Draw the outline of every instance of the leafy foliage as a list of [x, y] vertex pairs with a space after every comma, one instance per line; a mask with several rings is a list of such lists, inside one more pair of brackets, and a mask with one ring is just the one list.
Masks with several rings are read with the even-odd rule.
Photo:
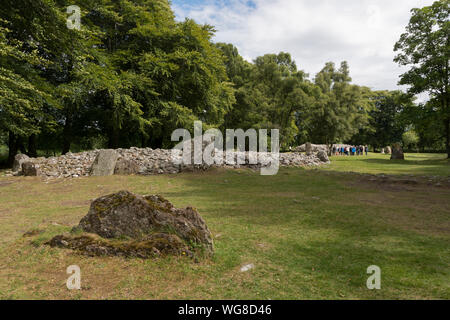
[[402, 65], [407, 65], [411, 66], [410, 70], [403, 74], [399, 84], [410, 85], [409, 92], [416, 94], [426, 92], [430, 93], [431, 99], [430, 103], [436, 108], [435, 112], [439, 113], [445, 129], [446, 149], [450, 158], [450, 104], [449, 81], [450, 34], [450, 0], [440, 0], [435, 2], [432, 6], [425, 7], [420, 9], [416, 8], [412, 10], [412, 16], [404, 34], [401, 35], [400, 39], [396, 44], [394, 50], [398, 52], [395, 61]]
[[[168, 0], [4, 0], [0, 12], [0, 136], [9, 143], [9, 163], [18, 151], [36, 155], [38, 149], [53, 153], [90, 148], [135, 146], [159, 148], [172, 146], [171, 131], [180, 127], [192, 129], [194, 120], [203, 120], [205, 128], [279, 129], [283, 149], [309, 141], [327, 144], [346, 142], [384, 146], [401, 140], [406, 131], [413, 130], [419, 138], [418, 146], [422, 149], [427, 145], [440, 148], [445, 130], [449, 138], [448, 83], [448, 57], [449, 43], [448, 0], [437, 1], [433, 6], [414, 10], [410, 23], [395, 48], [399, 53], [395, 61], [413, 68], [402, 77], [401, 84], [411, 85], [410, 94], [428, 91], [433, 99], [426, 105], [415, 105], [410, 95], [399, 92], [373, 92], [369, 89], [352, 83], [348, 63], [342, 62], [338, 68], [331, 61], [313, 78], [299, 69], [289, 53], [269, 54], [258, 57], [251, 63], [243, 59], [233, 44], [213, 43], [214, 28], [209, 25], [200, 25], [190, 19], [177, 22]], [[68, 5], [79, 5], [82, 15], [81, 30], [70, 30], [66, 24]]]

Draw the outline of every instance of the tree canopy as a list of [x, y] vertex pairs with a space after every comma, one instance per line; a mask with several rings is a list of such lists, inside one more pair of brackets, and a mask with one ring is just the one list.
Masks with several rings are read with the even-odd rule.
[[450, 159], [450, 111], [449, 74], [450, 40], [450, 0], [440, 0], [435, 2], [430, 6], [412, 9], [412, 16], [406, 29], [405, 33], [401, 35], [400, 39], [396, 44], [394, 50], [398, 52], [395, 61], [402, 65], [411, 66], [410, 70], [402, 75], [399, 84], [408, 85], [410, 93], [417, 94], [426, 92], [429, 93], [431, 99], [430, 104], [435, 107], [441, 118], [445, 129], [442, 133], [446, 140], [446, 149]]
[[[413, 67], [401, 77], [400, 84], [410, 85], [409, 93], [382, 91], [375, 92], [366, 87], [352, 83], [350, 67], [344, 60], [338, 67], [332, 62], [327, 63], [314, 77], [302, 71], [289, 53], [265, 54], [250, 62], [245, 60], [234, 45], [212, 42], [215, 31], [213, 26], [199, 24], [192, 20], [176, 21], [169, 0], [4, 0], [0, 12], [0, 138], [8, 143], [10, 163], [19, 151], [35, 157], [39, 151], [47, 154], [103, 147], [139, 147], [168, 148], [173, 145], [169, 138], [175, 128], [193, 129], [193, 121], [204, 121], [204, 128], [237, 129], [279, 129], [282, 149], [306, 142], [330, 144], [343, 142], [365, 144], [381, 147], [405, 139], [421, 148], [428, 146], [438, 149], [443, 145], [449, 148], [448, 60], [449, 54], [449, 0], [441, 0], [429, 7], [413, 9], [410, 23], [395, 48], [398, 53], [395, 61]], [[67, 28], [67, 8], [71, 5], [80, 6], [82, 19], [80, 30]], [[432, 98], [428, 104], [415, 104], [412, 95], [427, 91]]]

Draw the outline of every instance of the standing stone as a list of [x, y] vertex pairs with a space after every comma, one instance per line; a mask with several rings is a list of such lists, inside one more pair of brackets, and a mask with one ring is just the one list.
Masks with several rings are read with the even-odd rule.
[[108, 176], [113, 175], [116, 165], [118, 157], [118, 153], [115, 150], [109, 149], [105, 150], [100, 150], [92, 165], [91, 170], [91, 176]]
[[395, 143], [393, 146], [392, 151], [391, 160], [405, 160], [404, 154], [401, 146], [400, 143]]
[[25, 176], [38, 176], [40, 175], [39, 166], [33, 163], [28, 161], [29, 162], [23, 162], [22, 165], [22, 174]]
[[312, 144], [308, 142], [307, 144], [306, 142], [305, 152], [306, 150], [306, 155], [308, 155], [308, 156], [312, 154]]
[[317, 153], [317, 157], [318, 157], [320, 161], [327, 163], [330, 162], [329, 158], [326, 151], [322, 150]]
[[15, 157], [13, 164], [12, 172], [17, 172], [21, 170], [22, 168], [22, 163], [27, 162], [28, 162], [30, 158], [27, 155], [23, 154], [17, 154]]
[[383, 147], [381, 150], [381, 154], [385, 154], [385, 149]]
[[386, 154], [392, 154], [392, 150], [390, 146], [389, 146], [385, 148]]

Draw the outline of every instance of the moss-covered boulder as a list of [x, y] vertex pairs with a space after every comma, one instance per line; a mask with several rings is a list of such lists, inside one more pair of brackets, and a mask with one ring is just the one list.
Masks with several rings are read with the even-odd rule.
[[139, 240], [130, 240], [106, 239], [94, 234], [84, 234], [79, 236], [61, 235], [52, 238], [47, 244], [53, 247], [65, 248], [74, 250], [89, 256], [119, 256], [133, 258], [141, 258], [146, 259], [169, 255], [182, 255], [192, 257], [194, 252], [177, 236], [172, 234], [155, 233]]
[[213, 243], [212, 236], [205, 222], [196, 209], [189, 207], [182, 209], [175, 208], [169, 201], [158, 195], [146, 196], [137, 195], [127, 191], [120, 192], [99, 198], [92, 202], [89, 212], [73, 230], [79, 236], [69, 235], [57, 236], [47, 243], [52, 246], [67, 248], [83, 252], [89, 255], [114, 255], [149, 258], [154, 256], [170, 254], [191, 256], [200, 251], [204, 254], [213, 255]]

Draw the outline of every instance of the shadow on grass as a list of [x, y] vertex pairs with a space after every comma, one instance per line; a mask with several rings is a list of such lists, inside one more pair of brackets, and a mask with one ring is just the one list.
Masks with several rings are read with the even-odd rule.
[[380, 159], [357, 159], [360, 161], [372, 164], [383, 165], [390, 165], [394, 164], [403, 165], [416, 165], [414, 166], [421, 165], [425, 166], [430, 165], [450, 165], [450, 160], [445, 159], [439, 160], [412, 160], [408, 159], [404, 160], [400, 160]]
[[445, 159], [446, 155], [435, 155], [431, 156], [413, 155], [406, 155], [406, 160], [390, 160], [388, 156], [364, 158], [361, 157], [331, 158], [331, 164], [324, 167], [326, 171], [346, 172], [373, 173], [377, 174], [398, 175], [412, 174], [413, 175], [427, 175], [450, 176], [450, 160]]
[[[348, 179], [358, 179], [353, 175], [317, 170], [306, 170], [294, 168], [282, 168], [277, 176], [269, 177], [260, 176], [258, 172], [232, 170], [171, 176], [94, 177], [70, 181], [73, 186], [64, 191], [76, 196], [70, 201], [84, 201], [103, 194], [103, 185], [108, 185], [107, 194], [126, 188], [137, 193], [160, 193], [177, 207], [192, 205], [197, 208], [215, 235], [221, 234], [216, 240], [216, 255], [212, 263], [200, 268], [195, 264], [189, 266], [197, 280], [201, 277], [202, 281], [194, 282], [193, 290], [204, 287], [210, 297], [247, 298], [257, 290], [265, 291], [264, 297], [292, 299], [299, 298], [414, 298], [446, 298], [444, 290], [448, 273], [448, 239], [447, 235], [420, 234], [386, 222], [381, 213], [390, 212], [393, 216], [400, 210], [412, 210], [413, 214], [420, 215], [421, 211], [404, 202], [378, 198], [384, 205], [362, 203], [358, 199], [360, 193], [378, 194], [376, 190], [363, 190], [349, 186]], [[375, 264], [382, 268], [382, 288], [380, 292], [369, 291], [365, 286], [367, 266]], [[30, 207], [16, 217], [29, 215], [28, 223], [43, 219], [35, 214], [45, 216], [46, 225], [50, 219], [60, 222], [65, 221], [65, 212], [60, 209], [49, 217], [47, 212]], [[244, 263], [255, 263], [255, 269], [248, 273], [242, 274], [237, 270]], [[61, 192], [62, 185], [44, 185], [45, 193]], [[83, 216], [88, 209], [88, 204], [84, 209], [66, 214]], [[89, 188], [87, 194], [77, 195], [73, 190]], [[423, 205], [434, 202], [436, 198], [431, 194], [424, 201]], [[40, 190], [41, 184], [37, 182], [32, 190], [27, 185], [27, 192]], [[25, 193], [29, 200], [37, 197], [40, 193]], [[59, 195], [58, 202], [67, 200], [65, 195]], [[429, 214], [448, 214], [443, 210]], [[184, 267], [175, 266], [173, 270], [179, 270]], [[16, 243], [10, 244], [16, 250]]]
[[[446, 298], [442, 281], [448, 274], [449, 257], [445, 253], [449, 237], [436, 237], [432, 234], [423, 235], [388, 224], [378, 214], [379, 210], [392, 210], [393, 214], [403, 205], [392, 203], [392, 208], [363, 205], [359, 202], [354, 203], [352, 195], [361, 191], [344, 185], [338, 177], [321, 171], [313, 172], [295, 169], [285, 170], [275, 177], [262, 177], [255, 173], [243, 176], [229, 172], [207, 177], [183, 177], [186, 191], [165, 193], [170, 198], [182, 198], [198, 205], [201, 213], [205, 213], [217, 231], [232, 233], [229, 250], [244, 255], [252, 255], [256, 248], [251, 248], [251, 239], [269, 242], [273, 246], [264, 256], [268, 263], [277, 265], [295, 278], [299, 272], [309, 274], [317, 287], [340, 289], [350, 296], [353, 290], [361, 290], [353, 296], [373, 297], [374, 293], [368, 291], [365, 286], [367, 266], [380, 265], [386, 278], [384, 286], [389, 289], [382, 297], [425, 297]], [[384, 164], [386, 160], [366, 159]], [[301, 286], [294, 281], [290, 281], [289, 286]]]
[[[396, 299], [407, 298], [431, 298], [448, 299], [449, 295], [444, 285], [448, 275], [448, 261], [443, 260], [442, 251], [446, 247], [445, 241], [415, 241], [402, 233], [395, 236], [389, 237], [382, 235], [369, 241], [362, 241], [358, 236], [337, 238], [332, 241], [320, 241], [316, 240], [308, 241], [306, 245], [302, 245], [293, 240], [280, 245], [280, 251], [275, 251], [271, 259], [283, 261], [289, 270], [301, 270], [305, 273], [311, 274], [317, 287], [330, 287], [352, 296], [369, 298], [378, 296], [377, 292], [367, 290], [366, 281], [369, 276], [366, 271], [369, 266], [377, 264], [381, 269], [383, 291], [379, 294], [384, 298]], [[280, 255], [281, 249], [285, 252], [289, 252], [289, 255]], [[389, 239], [394, 242], [389, 243]]]

